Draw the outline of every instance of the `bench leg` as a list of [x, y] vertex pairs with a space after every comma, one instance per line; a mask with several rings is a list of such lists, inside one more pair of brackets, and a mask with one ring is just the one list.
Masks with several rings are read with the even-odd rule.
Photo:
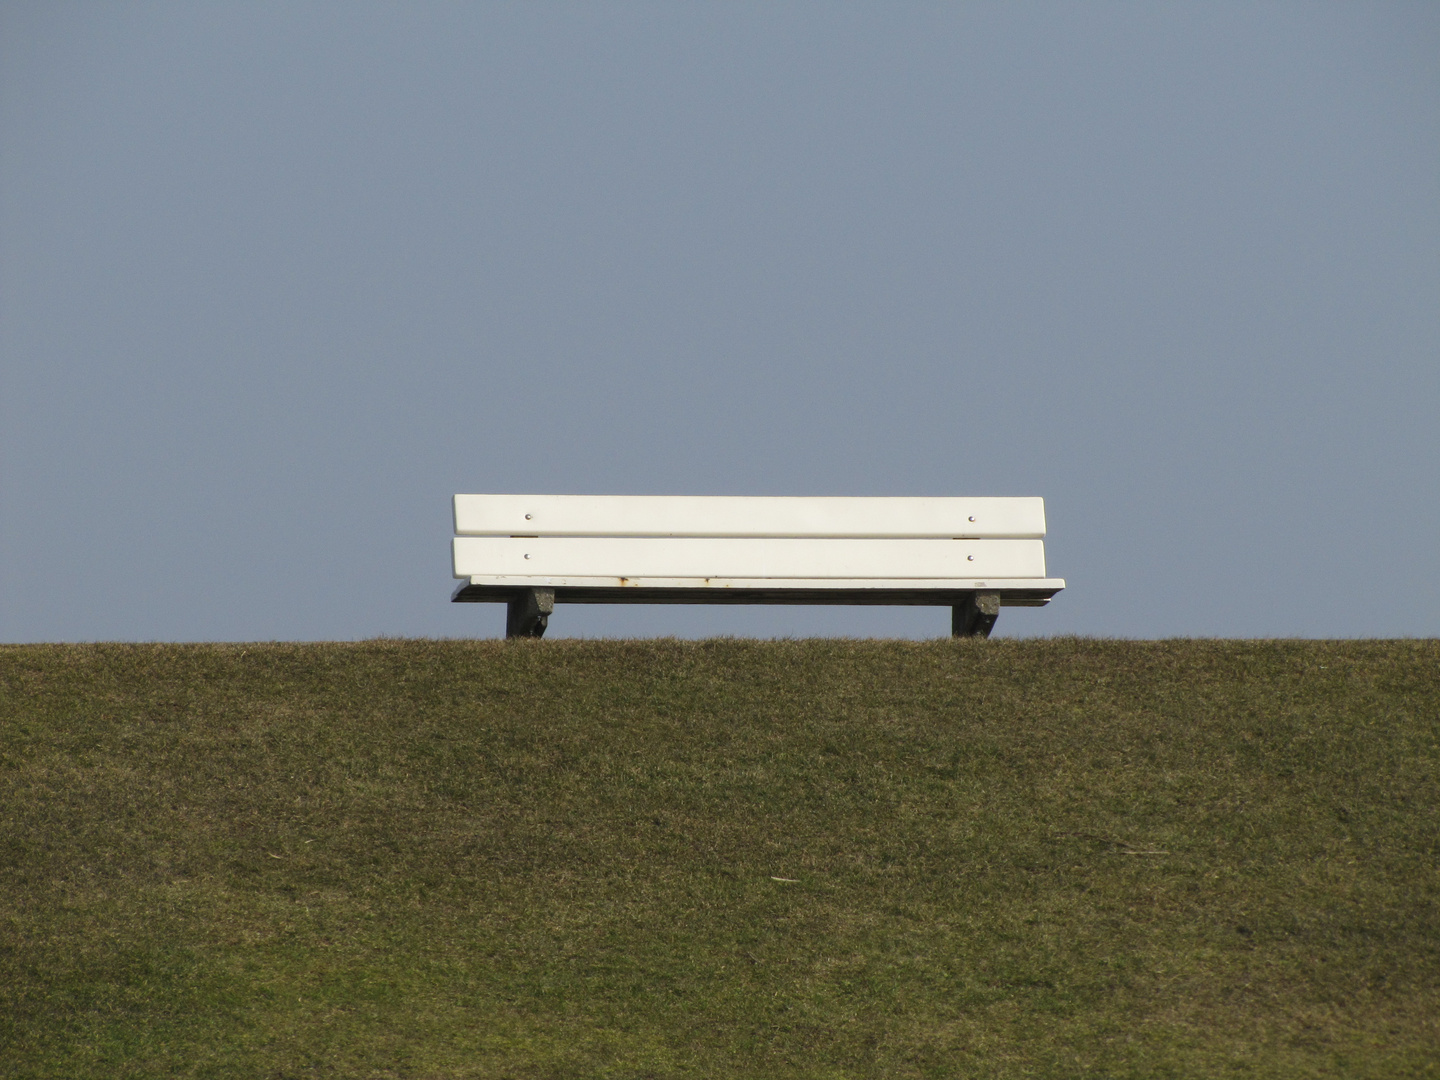
[[988, 638], [997, 620], [1000, 608], [1000, 598], [998, 593], [977, 593], [971, 595], [965, 603], [952, 607], [952, 637], [978, 637]]
[[554, 610], [554, 589], [526, 589], [519, 598], [507, 601], [506, 638], [528, 637], [542, 638], [547, 628], [548, 617]]

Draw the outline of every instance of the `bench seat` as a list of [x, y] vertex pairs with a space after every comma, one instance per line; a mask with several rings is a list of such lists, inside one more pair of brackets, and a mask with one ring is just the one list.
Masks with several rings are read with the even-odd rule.
[[1064, 580], [1045, 576], [1043, 501], [1037, 498], [856, 498], [456, 495], [453, 574], [463, 580], [451, 597], [455, 602], [506, 602], [508, 636], [540, 636], [555, 603], [843, 604], [951, 606], [953, 633], [987, 635], [1000, 606], [1042, 606], [1064, 587]]

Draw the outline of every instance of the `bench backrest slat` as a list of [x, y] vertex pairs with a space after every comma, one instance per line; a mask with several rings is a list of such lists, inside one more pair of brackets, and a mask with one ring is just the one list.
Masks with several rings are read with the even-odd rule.
[[653, 578], [787, 578], [840, 579], [1043, 578], [1046, 572], [1043, 541], [1023, 539], [986, 539], [960, 542], [952, 539], [758, 538], [690, 538], [458, 537], [452, 542], [456, 576], [497, 576]]
[[462, 536], [849, 538], [985, 538], [1042, 539], [1045, 534], [1044, 499], [1033, 497], [817, 497], [513, 495], [460, 495], [454, 497], [455, 532]]

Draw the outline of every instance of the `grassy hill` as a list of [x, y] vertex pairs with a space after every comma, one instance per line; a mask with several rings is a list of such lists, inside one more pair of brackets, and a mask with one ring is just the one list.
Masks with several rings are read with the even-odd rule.
[[305, 645], [0, 646], [0, 1074], [10, 1077], [1302, 1077], [1440, 1077], [1440, 642], [1056, 641], [379, 642]]

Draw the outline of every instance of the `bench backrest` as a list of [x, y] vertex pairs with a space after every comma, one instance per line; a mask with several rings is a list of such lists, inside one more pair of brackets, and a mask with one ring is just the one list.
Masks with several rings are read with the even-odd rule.
[[586, 579], [598, 578], [859, 580], [908, 579], [1044, 578], [1044, 506], [1041, 498], [458, 495], [454, 497], [456, 577]]

